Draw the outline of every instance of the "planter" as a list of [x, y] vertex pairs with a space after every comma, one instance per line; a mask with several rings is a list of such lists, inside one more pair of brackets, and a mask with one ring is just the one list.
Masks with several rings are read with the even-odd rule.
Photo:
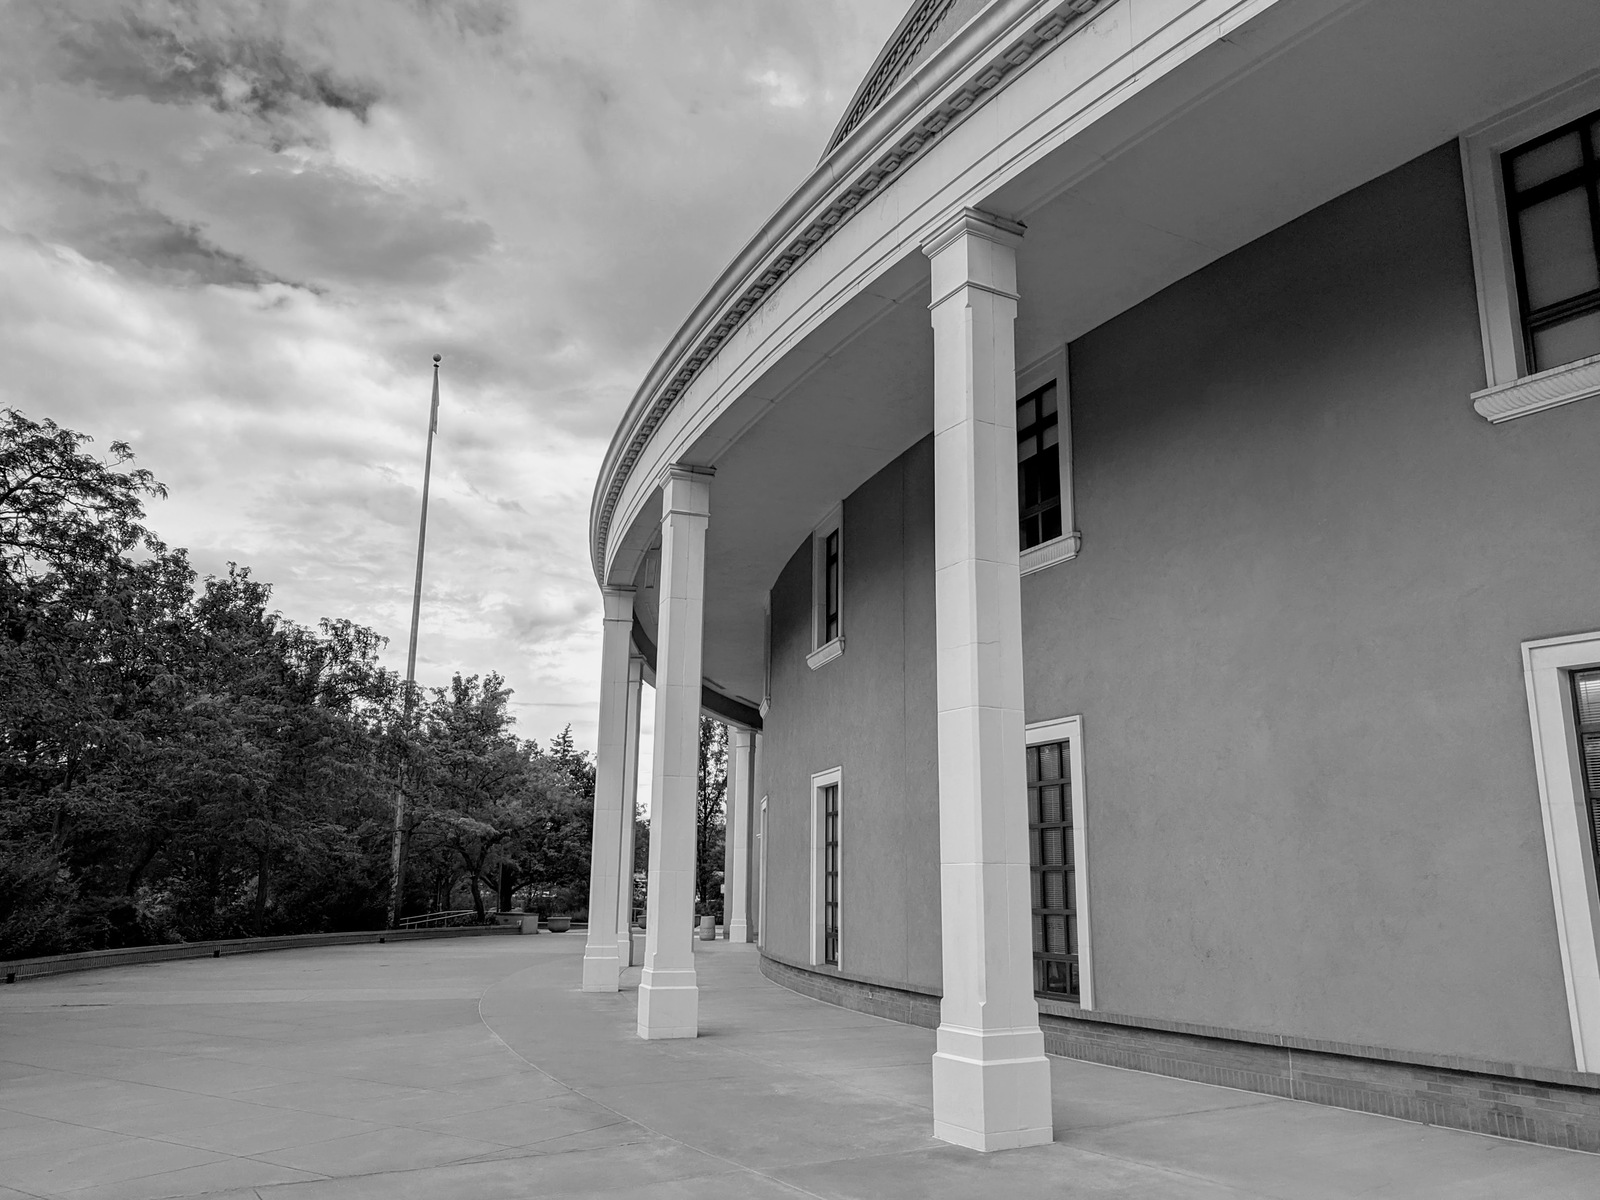
[[547, 923], [550, 933], [565, 933], [571, 928], [571, 920], [570, 915], [551, 915]]

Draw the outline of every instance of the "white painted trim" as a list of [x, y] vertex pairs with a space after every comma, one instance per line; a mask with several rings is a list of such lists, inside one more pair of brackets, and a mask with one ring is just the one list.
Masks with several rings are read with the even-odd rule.
[[1600, 395], [1600, 354], [1471, 394], [1474, 409], [1493, 424], [1591, 397]]
[[1600, 631], [1522, 643], [1537, 778], [1576, 1065], [1579, 1072], [1600, 1069], [1600, 897], [1580, 775], [1575, 716], [1568, 672], [1600, 665]]
[[[839, 655], [843, 650], [844, 612], [845, 608], [845, 546], [842, 531], [842, 500], [814, 527], [812, 535], [811, 642], [813, 649], [807, 660], [813, 669]], [[827, 536], [835, 532], [839, 533], [839, 636], [824, 643], [825, 567], [824, 556]], [[835, 646], [832, 652], [814, 662], [810, 659]]]
[[1091, 1011], [1095, 1008], [1093, 962], [1089, 897], [1089, 863], [1082, 739], [1082, 716], [1075, 716], [1027, 724], [1024, 743], [1029, 746], [1061, 741], [1068, 742], [1068, 749], [1073, 828], [1073, 849], [1077, 930], [1079, 948], [1080, 1008]]
[[[842, 765], [811, 775], [810, 808], [810, 921], [809, 954], [811, 964], [815, 966], [829, 965], [838, 968], [842, 966], [842, 877], [842, 818], [843, 808]], [[828, 786], [839, 787], [840, 855], [841, 937], [837, 964], [824, 964], [824, 894], [822, 884], [824, 868], [824, 812], [820, 801], [822, 789]]]
[[1081, 547], [1081, 535], [1076, 522], [1073, 486], [1072, 428], [1067, 346], [1063, 346], [1017, 371], [1017, 400], [1052, 381], [1056, 383], [1058, 422], [1058, 458], [1062, 507], [1063, 535], [1019, 552], [1019, 571], [1024, 576], [1075, 558]]
[[[1505, 212], [1500, 155], [1552, 129], [1600, 109], [1600, 72], [1593, 72], [1515, 108], [1462, 135], [1460, 143], [1486, 371], [1486, 391], [1473, 394], [1474, 408], [1495, 423], [1583, 397], [1577, 394], [1522, 404], [1511, 396], [1485, 410], [1485, 398], [1510, 384], [1560, 373], [1563, 368], [1528, 378], [1522, 339], [1509, 230]], [[1548, 397], [1551, 387], [1568, 381], [1549, 381], [1542, 391]], [[1596, 394], [1593, 388], [1582, 395]]]
[[[844, 651], [844, 638], [840, 636], [808, 653], [806, 661], [811, 670], [815, 670], [841, 656]], [[842, 604], [841, 606], [841, 624], [842, 622]]]
[[1081, 534], [1075, 530], [1065, 535], [1020, 552], [1019, 559], [1020, 574], [1024, 576], [1075, 558], [1081, 547]]

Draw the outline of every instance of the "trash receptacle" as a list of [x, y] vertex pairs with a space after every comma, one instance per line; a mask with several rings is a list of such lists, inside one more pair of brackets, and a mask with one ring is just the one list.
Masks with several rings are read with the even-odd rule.
[[700, 939], [709, 941], [715, 940], [716, 932], [715, 917], [709, 913], [700, 917], [699, 933]]
[[536, 934], [539, 932], [538, 925], [538, 916], [536, 912], [534, 913], [524, 913], [521, 919], [521, 932], [524, 934]]

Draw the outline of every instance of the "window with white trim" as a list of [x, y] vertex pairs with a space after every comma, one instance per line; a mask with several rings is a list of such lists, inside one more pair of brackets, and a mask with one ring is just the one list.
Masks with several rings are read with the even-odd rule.
[[1488, 387], [1472, 395], [1475, 410], [1494, 423], [1600, 394], [1600, 94], [1599, 74], [1587, 77], [1493, 120], [1461, 138]]
[[843, 652], [843, 566], [842, 505], [837, 505], [812, 534], [813, 568], [812, 649], [808, 656], [808, 663], [814, 670]]
[[840, 798], [843, 770], [837, 767], [812, 776], [811, 847], [811, 920], [810, 959], [813, 965], [838, 967], [840, 960]]
[[1026, 738], [1026, 770], [1030, 852], [1032, 935], [1035, 995], [1093, 1008], [1092, 964], [1089, 955], [1088, 879], [1086, 868], [1086, 817], [1082, 781], [1082, 718], [1072, 717], [1028, 726]]
[[1020, 572], [1027, 574], [1076, 556], [1081, 540], [1075, 524], [1071, 483], [1071, 433], [1067, 386], [1066, 353], [1065, 347], [1017, 374], [1018, 392], [1016, 415], [1019, 545]]
[[1576, 1064], [1579, 1071], [1600, 1070], [1600, 867], [1600, 771], [1596, 770], [1600, 747], [1600, 631], [1522, 644], [1538, 788]]

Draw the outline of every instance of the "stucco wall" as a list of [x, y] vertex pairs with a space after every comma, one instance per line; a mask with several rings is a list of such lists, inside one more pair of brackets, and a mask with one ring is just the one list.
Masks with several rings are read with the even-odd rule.
[[1473, 413], [1467, 394], [1484, 383], [1458, 153], [1448, 145], [1256, 242], [1084, 337], [1070, 348], [1077, 505], [1084, 544], [1079, 559], [1023, 581], [1029, 720], [1083, 714], [1096, 987], [1101, 1008], [1237, 1027], [1562, 1067], [1573, 1062], [1536, 788], [1519, 642], [1600, 625], [1600, 491], [1592, 483], [1600, 404], [1591, 400], [1493, 428]]
[[805, 660], [811, 648], [811, 553], [809, 540], [798, 548], [772, 590], [772, 705], [764, 724], [761, 788], [768, 799], [766, 907], [762, 916], [764, 946], [784, 958], [805, 963], [809, 956], [810, 784], [812, 774], [842, 766], [840, 883], [841, 971], [862, 978], [932, 988], [940, 987], [939, 906], [932, 551], [932, 440], [910, 450], [845, 501], [843, 515], [844, 655], [812, 671]]
[[[1491, 428], [1469, 405], [1483, 370], [1458, 155], [1448, 145], [1233, 254], [1075, 342], [1070, 350], [1076, 500], [1084, 544], [1079, 557], [1022, 582], [1028, 720], [1082, 714], [1097, 1004], [1109, 1011], [1355, 1043], [1557, 1067], [1573, 1065], [1518, 647], [1523, 640], [1600, 627], [1600, 490], [1590, 484], [1600, 405], [1589, 401]], [[843, 764], [844, 971], [936, 990], [939, 986], [930, 442], [923, 442], [849, 499], [845, 509], [846, 656], [809, 671], [810, 551], [800, 546], [773, 590], [773, 702], [763, 751], [769, 814], [767, 947], [794, 961], [807, 957], [809, 775]]]

